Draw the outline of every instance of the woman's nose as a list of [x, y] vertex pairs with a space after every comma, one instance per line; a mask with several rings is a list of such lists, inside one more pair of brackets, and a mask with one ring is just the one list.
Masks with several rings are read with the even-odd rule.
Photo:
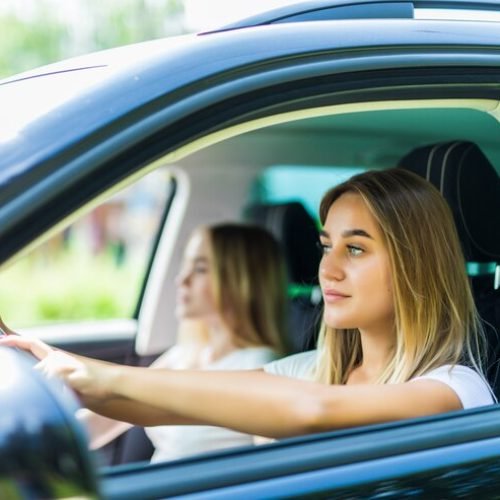
[[335, 255], [333, 250], [328, 253], [324, 254], [320, 262], [319, 273], [323, 278], [338, 281], [343, 279], [345, 275], [339, 256]]
[[180, 271], [175, 278], [175, 285], [178, 287], [187, 284], [189, 276], [189, 273]]

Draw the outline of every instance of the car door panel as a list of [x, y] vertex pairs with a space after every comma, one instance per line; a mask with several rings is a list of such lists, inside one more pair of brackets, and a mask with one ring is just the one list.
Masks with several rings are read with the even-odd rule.
[[[260, 497], [292, 496], [297, 485], [297, 497], [321, 494], [335, 495], [366, 494], [385, 481], [395, 495], [410, 487], [413, 481], [422, 482], [422, 487], [429, 492], [439, 478], [458, 491], [473, 482], [474, 467], [490, 469], [500, 456], [498, 433], [500, 429], [499, 410], [496, 406], [427, 418], [360, 428], [321, 435], [290, 439], [256, 448], [245, 448], [195, 457], [149, 467], [130, 466], [104, 470], [102, 476], [104, 491], [109, 499], [161, 498], [169, 496], [200, 495], [213, 491], [213, 495]], [[494, 470], [492, 483], [476, 484], [476, 488], [488, 491], [497, 479], [500, 470]], [[455, 477], [452, 472], [461, 466], [464, 472]]]

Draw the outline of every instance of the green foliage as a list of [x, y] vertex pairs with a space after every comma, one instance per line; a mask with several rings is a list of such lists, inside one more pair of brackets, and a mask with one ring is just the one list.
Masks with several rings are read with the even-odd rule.
[[130, 318], [134, 311], [140, 289], [140, 283], [144, 270], [142, 266], [133, 261], [127, 261], [122, 265], [117, 265], [112, 254], [104, 254], [92, 257], [75, 248], [70, 247], [48, 261], [38, 258], [24, 258], [3, 271], [0, 286], [0, 304], [6, 320], [10, 324], [20, 327], [40, 325], [51, 322], [122, 318]]
[[119, 7], [113, 3], [104, 3], [100, 0], [94, 0], [89, 3], [92, 14], [99, 11], [101, 15], [94, 17], [95, 21], [93, 32], [93, 38], [95, 49], [102, 49], [147, 40], [158, 38], [171, 34], [178, 34], [175, 24], [167, 22], [182, 12], [182, 3], [177, 0], [168, 0], [152, 2], [145, 0], [121, 0]]
[[181, 15], [183, 11], [182, 0], [94, 0], [71, 0], [72, 9], [68, 9], [69, 2], [50, 0], [33, 0], [30, 9], [21, 11], [4, 9], [0, 12], [0, 32], [2, 36], [0, 47], [0, 78], [39, 66], [74, 56], [94, 51], [166, 36], [183, 32]]
[[64, 57], [64, 49], [67, 45], [69, 35], [67, 30], [62, 24], [40, 7], [37, 16], [27, 19], [21, 19], [14, 15], [9, 13], [0, 17], [0, 31], [2, 35], [2, 42], [0, 46], [0, 76], [5, 76], [23, 71]]

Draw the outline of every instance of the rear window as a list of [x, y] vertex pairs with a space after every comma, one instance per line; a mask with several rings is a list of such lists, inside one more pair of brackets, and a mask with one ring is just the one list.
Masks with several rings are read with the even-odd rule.
[[259, 176], [255, 183], [252, 195], [252, 203], [284, 203], [292, 201], [301, 202], [313, 218], [318, 220], [318, 211], [321, 198], [327, 190], [354, 175], [365, 171], [365, 168], [345, 166], [335, 167], [295, 165], [276, 165], [268, 168]]

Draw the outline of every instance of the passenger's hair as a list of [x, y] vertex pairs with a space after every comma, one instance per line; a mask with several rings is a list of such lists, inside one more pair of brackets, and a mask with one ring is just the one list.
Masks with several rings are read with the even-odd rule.
[[[324, 224], [330, 207], [343, 193], [355, 193], [361, 197], [378, 224], [388, 252], [393, 285], [392, 289], [395, 315], [395, 331], [396, 341], [389, 363], [379, 378], [378, 383], [401, 383], [445, 364], [465, 364], [480, 371], [483, 354], [482, 331], [468, 279], [464, 258], [451, 212], [445, 200], [433, 185], [417, 175], [402, 169], [393, 168], [379, 171], [370, 171], [355, 176], [328, 191], [320, 203], [320, 220]], [[323, 323], [319, 340], [320, 355], [316, 371], [316, 379], [326, 383], [345, 384], [349, 373], [363, 360], [359, 330], [341, 330], [330, 328]]]
[[281, 247], [272, 235], [264, 229], [253, 225], [227, 223], [202, 228], [207, 232], [211, 246], [210, 251], [213, 264], [213, 287], [216, 304], [223, 318], [234, 333], [236, 341], [242, 346], [255, 345], [267, 345], [282, 353], [286, 353], [286, 289], [287, 283], [285, 262]]

